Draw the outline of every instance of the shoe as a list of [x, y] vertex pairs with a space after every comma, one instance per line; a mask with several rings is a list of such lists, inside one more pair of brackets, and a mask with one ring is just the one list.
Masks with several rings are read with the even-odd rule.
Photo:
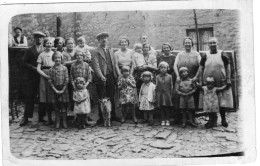
[[210, 121], [209, 125], [206, 126], [206, 129], [213, 128], [213, 123], [214, 122]]
[[111, 117], [111, 121], [113, 121], [120, 122], [121, 120], [119, 118], [115, 117]]
[[143, 124], [148, 123], [148, 120], [143, 120], [141, 123]]
[[125, 118], [122, 118], [121, 121], [121, 123], [125, 123]]
[[222, 121], [222, 126], [226, 128], [228, 127], [228, 123], [226, 121]]
[[23, 118], [20, 123], [20, 126], [24, 126], [29, 122], [28, 119], [29, 118]]
[[161, 121], [161, 126], [165, 126], [165, 121]]
[[197, 125], [193, 122], [189, 122], [189, 124], [193, 127], [197, 127]]
[[45, 123], [45, 125], [53, 125], [53, 121], [47, 121], [49, 122]]
[[206, 127], [210, 124], [209, 121], [203, 126]]
[[46, 123], [48, 121], [46, 121], [42, 119], [41, 118], [38, 122]]
[[149, 121], [148, 126], [153, 126], [154, 122], [153, 121]]
[[184, 122], [182, 124], [182, 128], [185, 128], [187, 124]]
[[96, 125], [103, 125], [104, 124], [104, 120], [99, 119], [98, 121], [97, 119]]
[[170, 126], [170, 122], [168, 121], [166, 121], [165, 125], [168, 126]]

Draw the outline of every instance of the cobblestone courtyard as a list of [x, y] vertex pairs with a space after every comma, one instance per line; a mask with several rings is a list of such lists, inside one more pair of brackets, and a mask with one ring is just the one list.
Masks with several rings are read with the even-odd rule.
[[63, 129], [57, 130], [50, 126], [45, 126], [41, 123], [37, 123], [37, 115], [34, 115], [35, 118], [27, 125], [23, 127], [19, 126], [19, 119], [10, 122], [10, 144], [11, 153], [16, 157], [20, 159], [43, 159], [47, 160], [60, 159], [76, 160], [97, 159], [147, 158], [165, 158], [182, 157], [203, 156], [242, 152], [242, 142], [240, 139], [242, 136], [242, 127], [238, 125], [241, 121], [238, 111], [228, 113], [227, 117], [229, 124], [229, 128], [223, 128], [220, 124], [220, 118], [218, 118], [218, 127], [211, 129], [205, 129], [203, 126], [206, 122], [204, 117], [197, 118], [198, 128], [187, 127], [183, 129], [180, 125], [164, 126], [160, 126], [158, 121], [152, 127], [145, 124], [133, 124], [130, 120], [123, 124], [115, 122], [112, 123], [113, 127], [89, 127], [85, 129], [79, 130], [75, 128]]

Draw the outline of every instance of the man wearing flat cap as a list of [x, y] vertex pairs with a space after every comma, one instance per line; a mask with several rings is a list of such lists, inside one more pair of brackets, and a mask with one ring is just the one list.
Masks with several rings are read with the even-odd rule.
[[[24, 98], [25, 108], [24, 112], [24, 116], [21, 122], [20, 121], [20, 126], [25, 126], [28, 122], [28, 118], [32, 118], [33, 116], [34, 106], [35, 100], [37, 96], [39, 84], [39, 75], [37, 72], [37, 61], [38, 57], [44, 50], [44, 48], [42, 44], [45, 36], [45, 34], [41, 32], [37, 31], [33, 33], [34, 39], [34, 45], [26, 50], [24, 57], [23, 63], [24, 65], [24, 86], [22, 89]], [[39, 109], [39, 122], [45, 122], [43, 119], [45, 113], [41, 110], [44, 110], [40, 104]]]
[[22, 29], [19, 27], [15, 27], [17, 28], [14, 28], [15, 35], [13, 36], [12, 43], [13, 43], [12, 45], [16, 47], [27, 47], [28, 45], [27, 38], [23, 35], [22, 34]]
[[[106, 32], [101, 32], [103, 33], [99, 33], [96, 37], [99, 43], [99, 47], [94, 50], [93, 49], [92, 57], [93, 63], [92, 61], [94, 71], [97, 78], [96, 85], [99, 98], [100, 99], [107, 97], [109, 97], [111, 101], [112, 105], [111, 120], [118, 120], [116, 116], [115, 109], [115, 99], [116, 80], [117, 76], [115, 68], [114, 52], [108, 46], [108, 42], [109, 34]], [[103, 118], [100, 108], [99, 111], [99, 117], [98, 124], [102, 124], [103, 122]]]

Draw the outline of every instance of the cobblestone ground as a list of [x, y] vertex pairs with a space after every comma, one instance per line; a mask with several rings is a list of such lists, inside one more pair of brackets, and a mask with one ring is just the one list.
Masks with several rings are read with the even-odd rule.
[[27, 126], [19, 127], [19, 119], [10, 122], [10, 133], [11, 153], [16, 157], [22, 159], [65, 159], [74, 160], [79, 159], [134, 158], [163, 158], [201, 156], [222, 154], [240, 152], [242, 151], [242, 143], [240, 139], [242, 134], [242, 127], [238, 125], [240, 121], [239, 112], [232, 112], [227, 114], [229, 123], [229, 128], [224, 128], [220, 126], [220, 118], [218, 118], [218, 127], [211, 129], [205, 129], [202, 125], [206, 123], [205, 118], [201, 117], [197, 118], [198, 128], [187, 127], [184, 129], [179, 125], [175, 125], [167, 127], [159, 125], [157, 121], [154, 126], [147, 126], [147, 124], [132, 124], [130, 120], [129, 123], [122, 124], [115, 122], [112, 123], [113, 127], [89, 127], [85, 129], [79, 130], [75, 128], [63, 129], [57, 130], [50, 126], [45, 126], [41, 123], [37, 123], [37, 118], [34, 118]]

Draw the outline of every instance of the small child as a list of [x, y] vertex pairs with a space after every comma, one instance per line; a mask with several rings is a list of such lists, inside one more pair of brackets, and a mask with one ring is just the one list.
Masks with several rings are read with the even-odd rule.
[[91, 55], [89, 51], [88, 45], [85, 44], [86, 42], [84, 37], [79, 37], [77, 40], [77, 45], [75, 49], [76, 52], [83, 52], [84, 56], [83, 60], [88, 63], [92, 62], [91, 61]]
[[131, 110], [134, 123], [137, 123], [137, 120], [135, 112], [135, 107], [134, 107], [136, 103], [136, 94], [135, 90], [136, 86], [136, 83], [132, 75], [130, 75], [130, 67], [128, 66], [123, 66], [121, 69], [122, 75], [118, 80], [118, 87], [120, 92], [120, 96], [119, 101], [122, 106], [122, 117], [121, 122], [124, 123], [129, 109], [130, 110]]
[[134, 52], [133, 56], [134, 56], [135, 67], [142, 67], [145, 62], [144, 58], [142, 54], [142, 44], [140, 43], [136, 43], [134, 46]]
[[153, 114], [155, 98], [155, 91], [156, 85], [151, 82], [152, 80], [153, 75], [151, 72], [147, 71], [144, 71], [141, 76], [143, 80], [143, 83], [140, 90], [139, 97], [139, 103], [140, 101], [139, 109], [142, 111], [144, 111], [144, 120], [147, 121], [149, 117], [149, 125], [152, 126], [153, 124]]
[[158, 66], [160, 74], [156, 76], [156, 101], [161, 113], [161, 125], [164, 126], [170, 126], [170, 120], [169, 122], [170, 117], [169, 113], [170, 113], [171, 108], [173, 105], [172, 101], [173, 85], [172, 80], [172, 76], [167, 73], [169, 66], [167, 62], [163, 61], [161, 62], [160, 62], [159, 66]]
[[53, 105], [55, 112], [55, 117], [56, 123], [55, 127], [58, 128], [60, 127], [60, 114], [62, 114], [63, 124], [63, 128], [67, 128], [66, 118], [67, 112], [67, 105], [69, 102], [69, 95], [67, 86], [69, 81], [68, 72], [67, 67], [66, 67], [61, 64], [62, 60], [62, 53], [58, 51], [57, 51], [52, 55], [52, 59], [55, 63], [53, 67], [49, 69], [49, 78], [50, 76], [49, 83], [54, 92], [50, 95], [50, 99], [53, 104]]
[[78, 129], [84, 129], [87, 127], [85, 126], [87, 115], [91, 112], [90, 103], [90, 96], [88, 91], [85, 87], [85, 79], [82, 77], [78, 77], [76, 80], [75, 84], [76, 88], [73, 93], [74, 108], [74, 112], [77, 116], [76, 120], [78, 125]]
[[182, 127], [185, 128], [187, 124], [187, 118], [186, 116], [188, 115], [189, 122], [191, 126], [196, 127], [196, 125], [193, 121], [193, 116], [192, 112], [195, 107], [193, 93], [195, 93], [196, 89], [196, 85], [194, 81], [188, 77], [189, 73], [188, 74], [188, 69], [185, 67], [181, 67], [179, 70], [179, 75], [180, 73], [181, 80], [177, 82], [176, 88], [176, 92], [180, 95], [180, 108], [182, 111]]
[[217, 125], [217, 112], [219, 112], [219, 102], [217, 94], [217, 92], [224, 90], [226, 87], [226, 85], [225, 85], [221, 87], [215, 87], [215, 82], [214, 77], [207, 77], [206, 80], [206, 86], [204, 86], [202, 87], [203, 93], [203, 110], [209, 114], [209, 119], [208, 123], [205, 124], [205, 127], [208, 128], [216, 127]]

